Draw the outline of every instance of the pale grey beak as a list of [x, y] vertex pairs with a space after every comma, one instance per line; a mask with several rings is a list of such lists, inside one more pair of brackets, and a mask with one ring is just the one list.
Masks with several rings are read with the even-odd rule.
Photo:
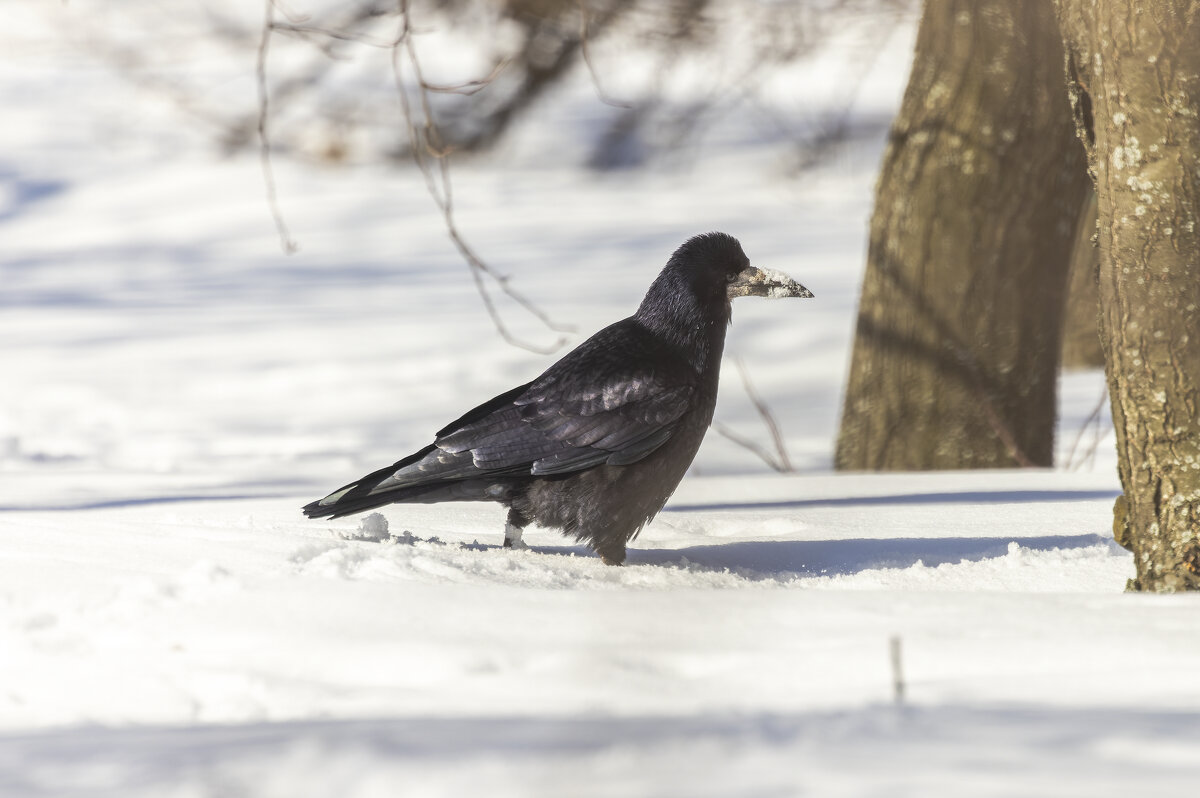
[[749, 266], [738, 274], [735, 280], [728, 284], [727, 295], [729, 299], [744, 296], [753, 296], [773, 298], [795, 297], [810, 298], [814, 296], [808, 289], [784, 273], [777, 271]]

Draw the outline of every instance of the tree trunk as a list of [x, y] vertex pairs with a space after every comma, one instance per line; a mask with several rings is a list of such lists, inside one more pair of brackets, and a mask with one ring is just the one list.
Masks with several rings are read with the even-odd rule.
[[1068, 75], [1079, 135], [1087, 147], [1098, 198], [1100, 257], [1100, 295], [1102, 335], [1124, 495], [1116, 502], [1114, 526], [1118, 541], [1133, 550], [1138, 573], [1130, 588], [1157, 591], [1200, 589], [1200, 283], [1200, 61], [1200, 2], [1119, 0], [1058, 0], [1060, 23], [1069, 54]]
[[1070, 110], [1062, 90], [1062, 47], [1050, 4], [1040, 0], [926, 0], [909, 86], [892, 130], [878, 185], [851, 368], [835, 461], [840, 469], [945, 469], [1051, 464], [1065, 287], [1077, 216], [1088, 189], [1083, 151], [1073, 138]]

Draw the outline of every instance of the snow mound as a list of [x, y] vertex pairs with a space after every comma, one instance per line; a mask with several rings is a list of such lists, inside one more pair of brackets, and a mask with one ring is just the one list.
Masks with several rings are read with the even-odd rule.
[[360, 520], [358, 528], [353, 533], [342, 533], [343, 537], [350, 540], [362, 540], [380, 542], [390, 539], [388, 519], [379, 512], [372, 512]]

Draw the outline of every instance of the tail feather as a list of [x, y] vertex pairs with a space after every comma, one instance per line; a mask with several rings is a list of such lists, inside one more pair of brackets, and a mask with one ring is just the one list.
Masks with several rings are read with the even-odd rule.
[[430, 503], [444, 501], [496, 500], [502, 498], [507, 490], [493, 478], [481, 478], [485, 474], [471, 465], [470, 454], [449, 458], [433, 444], [391, 465], [371, 473], [301, 508], [308, 518], [338, 518], [395, 503]]
[[366, 475], [326, 496], [303, 507], [302, 511], [308, 518], [337, 518], [371, 509], [395, 502], [402, 497], [393, 494], [400, 490], [371, 493], [380, 483], [392, 477], [398, 470], [419, 461], [432, 451], [435, 447], [430, 445], [391, 465]]
[[301, 509], [308, 518], [329, 518], [334, 519], [362, 512], [398, 502], [417, 500], [421, 497], [437, 491], [446, 485], [430, 485], [384, 492], [368, 495], [346, 495], [326, 504], [324, 499], [312, 502]]

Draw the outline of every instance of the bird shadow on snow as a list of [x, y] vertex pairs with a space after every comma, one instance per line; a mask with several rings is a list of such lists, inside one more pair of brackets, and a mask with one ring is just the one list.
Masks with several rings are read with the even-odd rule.
[[[628, 551], [626, 565], [671, 567], [718, 572], [733, 572], [750, 580], [794, 576], [844, 576], [877, 569], [903, 569], [918, 565], [934, 567], [1006, 557], [1013, 543], [1028, 551], [1046, 551], [1087, 548], [1099, 545], [1118, 548], [1111, 537], [1095, 534], [1074, 535], [876, 538], [809, 540], [737, 540], [675, 548], [638, 548], [635, 543]], [[1015, 504], [1020, 503], [1090, 501], [1113, 498], [1118, 492], [1109, 490], [999, 490], [934, 493], [912, 493], [881, 496], [828, 498], [780, 501], [676, 505], [664, 509], [664, 515], [705, 512], [919, 504]], [[533, 545], [527, 550], [541, 556], [594, 557], [592, 550], [582, 545]], [[476, 551], [499, 550], [501, 546], [477, 541], [462, 546]]]
[[885, 568], [903, 569], [919, 564], [931, 567], [1003, 557], [1008, 554], [1010, 544], [1015, 542], [1024, 549], [1044, 551], [1090, 547], [1109, 543], [1110, 539], [1093, 534], [1000, 538], [925, 538], [741, 541], [673, 549], [629, 549], [628, 565], [673, 565], [732, 571], [767, 578], [781, 575], [838, 576]]
[[[630, 549], [628, 564], [675, 565], [750, 573], [765, 578], [789, 574], [841, 576], [879, 568], [903, 569], [920, 564], [930, 567], [991, 559], [1007, 556], [1011, 542], [1035, 552], [1113, 544], [1110, 538], [1094, 534], [1041, 536], [739, 541], [693, 546], [680, 549]], [[1114, 498], [1118, 492], [1110, 490], [989, 490], [977, 491], [911, 493], [860, 497], [839, 497], [782, 501], [682, 504], [666, 508], [665, 513], [924, 504], [993, 504], [1084, 501]]]

